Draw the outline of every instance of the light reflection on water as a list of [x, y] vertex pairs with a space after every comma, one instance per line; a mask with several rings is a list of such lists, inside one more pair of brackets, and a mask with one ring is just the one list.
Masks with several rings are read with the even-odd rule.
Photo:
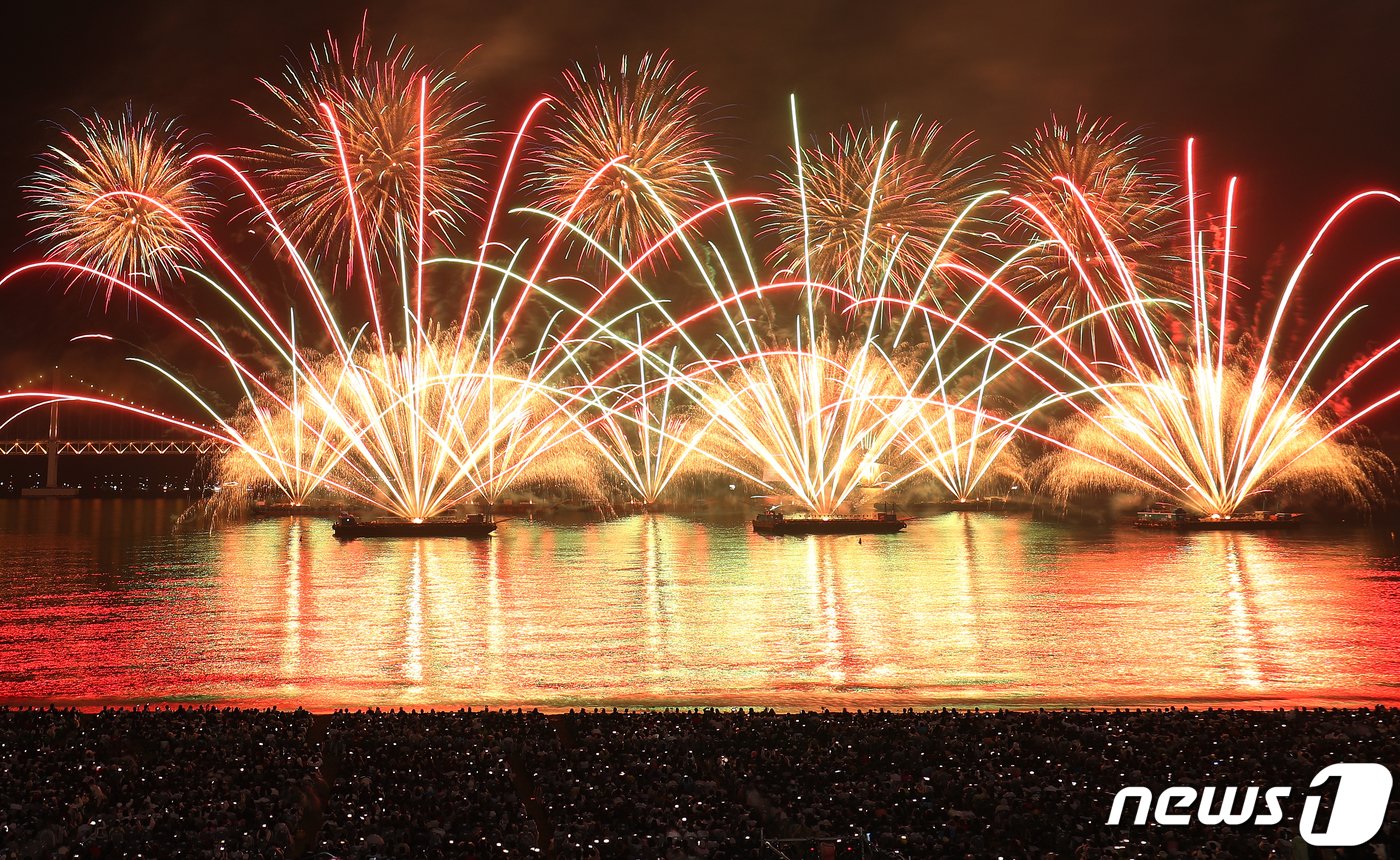
[[1400, 657], [1390, 643], [1400, 617], [1400, 576], [1391, 535], [1321, 529], [1294, 534], [1144, 533], [1129, 529], [1085, 529], [997, 514], [953, 513], [922, 518], [899, 536], [792, 539], [755, 537], [739, 521], [643, 515], [581, 526], [507, 522], [492, 540], [335, 541], [324, 519], [265, 519], [196, 535], [170, 532], [176, 501], [0, 502], [0, 701], [101, 703], [164, 700], [308, 706], [607, 705], [937, 706], [945, 704], [1400, 703]]

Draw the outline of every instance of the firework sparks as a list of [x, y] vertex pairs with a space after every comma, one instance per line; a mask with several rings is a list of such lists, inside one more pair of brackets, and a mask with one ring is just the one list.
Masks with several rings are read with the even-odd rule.
[[[1194, 195], [1189, 196], [1190, 302], [1163, 305], [1177, 310], [1186, 337], [1174, 341], [1142, 307], [1144, 301], [1132, 269], [1116, 261], [1117, 293], [1129, 297], [1128, 305], [1104, 317], [1113, 323], [1110, 353], [1091, 366], [1118, 368], [1117, 375], [1084, 374], [1081, 381], [1090, 406], [1065, 423], [1056, 434], [1069, 449], [1051, 456], [1042, 467], [1047, 487], [1064, 498], [1080, 490], [1123, 487], [1148, 488], [1195, 512], [1229, 517], [1265, 490], [1305, 489], [1312, 492], [1333, 492], [1362, 501], [1375, 490], [1370, 477], [1388, 465], [1379, 454], [1347, 443], [1340, 434], [1361, 417], [1400, 395], [1398, 390], [1369, 402], [1345, 421], [1329, 422], [1326, 408], [1381, 358], [1400, 346], [1400, 339], [1354, 363], [1342, 380], [1319, 395], [1312, 390], [1326, 351], [1364, 306], [1349, 307], [1350, 299], [1374, 274], [1400, 259], [1392, 257], [1372, 267], [1335, 301], [1293, 356], [1280, 355], [1281, 325], [1310, 257], [1336, 219], [1358, 202], [1377, 196], [1400, 202], [1388, 192], [1366, 192], [1344, 203], [1316, 236], [1279, 299], [1272, 324], [1257, 348], [1251, 348], [1230, 325], [1229, 246], [1218, 250], [1226, 265], [1218, 274], [1207, 265], [1206, 231], [1198, 228]], [[1235, 188], [1232, 180], [1227, 198], [1226, 239], [1228, 243]], [[1091, 215], [1091, 204], [1071, 188], [1065, 193]], [[1192, 174], [1191, 149], [1188, 145], [1188, 179]]]
[[425, 519], [473, 498], [488, 506], [498, 504], [507, 491], [522, 484], [541, 481], [591, 488], [597, 485], [596, 468], [579, 456], [578, 423], [521, 364], [504, 360], [490, 361], [481, 351], [457, 349], [457, 334], [422, 332], [405, 348], [366, 346], [336, 371], [344, 376], [330, 392], [327, 410], [334, 416], [343, 465], [336, 472], [339, 480], [384, 509], [410, 519]]
[[573, 222], [623, 259], [652, 244], [705, 201], [711, 178], [709, 164], [718, 156], [704, 127], [701, 103], [705, 92], [663, 55], [644, 55], [638, 63], [624, 59], [618, 68], [601, 65], [590, 72], [579, 69], [564, 76], [567, 92], [557, 123], [547, 129], [545, 145], [537, 151], [535, 183], [542, 192], [545, 207], [557, 212], [574, 211]]
[[906, 131], [893, 124], [882, 129], [852, 128], [800, 153], [800, 170], [777, 174], [779, 187], [766, 222], [779, 243], [772, 258], [778, 268], [846, 289], [861, 297], [885, 290], [902, 296], [919, 294], [941, 256], [953, 257], [962, 247], [951, 234], [965, 205], [973, 199], [977, 185], [972, 165], [966, 158], [970, 142], [968, 136], [946, 143], [937, 123], [916, 123]]
[[[245, 399], [230, 423], [243, 443], [231, 449], [218, 459], [219, 480], [231, 497], [244, 497], [271, 489], [294, 505], [306, 505], [323, 486], [343, 457], [343, 451], [335, 442], [332, 414], [318, 407], [314, 400], [303, 396], [305, 389], [297, 374], [282, 373], [269, 386], [281, 396], [273, 399], [256, 390], [245, 389]], [[307, 363], [313, 376], [321, 379], [330, 369], [326, 361], [308, 357]]]
[[665, 492], [678, 480], [717, 470], [713, 459], [695, 454], [712, 425], [703, 411], [678, 404], [677, 390], [667, 378], [648, 379], [646, 363], [639, 363], [640, 383], [616, 389], [612, 404], [603, 403], [604, 390], [598, 397], [600, 416], [588, 422], [588, 438], [596, 445], [603, 460], [643, 506], [657, 506]]
[[1007, 418], [976, 407], [974, 397], [974, 405], [931, 400], [905, 425], [894, 448], [895, 457], [911, 457], [922, 467], [914, 474], [928, 477], [952, 500], [963, 502], [977, 498], [989, 486], [1024, 483], [1026, 474], [1024, 460], [1016, 443], [1019, 437], [1016, 424]]
[[190, 229], [203, 233], [214, 208], [200, 175], [189, 163], [190, 145], [185, 130], [152, 112], [138, 116], [129, 109], [113, 121], [96, 115], [81, 119], [74, 130], [64, 132], [65, 144], [52, 147], [43, 157], [43, 165], [24, 187], [36, 233], [53, 257], [88, 266], [110, 275], [148, 278], [158, 290], [167, 277], [178, 276], [178, 268], [198, 261], [198, 241]]
[[837, 345], [822, 340], [805, 349], [770, 349], [744, 360], [724, 383], [700, 387], [700, 404], [713, 418], [715, 430], [705, 445], [741, 469], [820, 516], [833, 515], [849, 503], [858, 505], [860, 490], [875, 489], [892, 479], [880, 459], [908, 419], [910, 401], [904, 400], [899, 375], [875, 348]]
[[1331, 436], [1332, 425], [1306, 404], [1274, 409], [1284, 392], [1278, 379], [1266, 379], [1262, 390], [1252, 393], [1252, 374], [1238, 368], [1249, 365], [1248, 356], [1230, 355], [1231, 367], [1217, 368], [1208, 364], [1175, 366], [1167, 376], [1148, 375], [1095, 410], [1093, 421], [1080, 417], [1069, 420], [1054, 433], [1072, 449], [1053, 456], [1044, 464], [1046, 491], [1064, 499], [1087, 489], [1139, 491], [1148, 484], [1184, 508], [1205, 514], [1227, 516], [1246, 506], [1261, 491], [1333, 494], [1363, 503], [1376, 489], [1370, 476], [1379, 472], [1384, 462], [1374, 453]]
[[[479, 187], [481, 127], [475, 117], [477, 106], [465, 96], [465, 82], [449, 72], [419, 64], [405, 47], [377, 53], [362, 33], [347, 54], [334, 39], [312, 53], [305, 64], [289, 67], [282, 82], [261, 81], [281, 106], [282, 118], [252, 110], [283, 141], [248, 152], [268, 190], [268, 201], [299, 245], [347, 272], [367, 263], [357, 258], [363, 252], [371, 267], [394, 261], [391, 251], [400, 247], [399, 232], [414, 239], [421, 226], [423, 243], [459, 233]], [[419, 218], [420, 196], [428, 218]]]
[[[935, 407], [971, 416], [973, 429], [940, 450], [957, 464], [970, 460], [978, 464], [961, 483], [970, 490], [1010, 465], [1012, 438], [1031, 414], [1061, 396], [1057, 392], [1019, 414], [1002, 420], [983, 412], [981, 404], [991, 386], [1029, 355], [1045, 348], [1045, 338], [1024, 345], [987, 337], [962, 321], [970, 305], [957, 317], [915, 302], [876, 298], [864, 300], [832, 288], [820, 287], [850, 311], [839, 318], [851, 320], [862, 303], [891, 304], [903, 312], [867, 314], [863, 332], [848, 331], [838, 338], [818, 329], [812, 285], [799, 280], [732, 285], [711, 304], [669, 327], [682, 335], [699, 320], [716, 315], [727, 323], [719, 359], [691, 338], [685, 338], [696, 354], [690, 366], [677, 369], [667, 383], [681, 389], [708, 418], [710, 428], [699, 438], [698, 452], [745, 479], [822, 517], [858, 507], [909, 481], [928, 475], [935, 466], [936, 431]], [[749, 302], [758, 297], [774, 302], [784, 295], [799, 297], [800, 310], [791, 336], [759, 331]], [[975, 378], [961, 400], [948, 393], [952, 379]], [[882, 349], [879, 341], [889, 338], [899, 359]], [[647, 345], [668, 335], [664, 328]], [[902, 347], [901, 332], [912, 334]]]
[[[1091, 120], [1081, 112], [1072, 125], [1055, 119], [1038, 130], [1030, 141], [1010, 151], [1004, 178], [1009, 190], [1035, 207], [1012, 206], [1005, 229], [1014, 246], [1043, 242], [1034, 253], [1024, 255], [1008, 282], [1032, 295], [1037, 306], [1063, 320], [1081, 317], [1098, 309], [1090, 300], [1090, 290], [1096, 290], [1109, 302], [1123, 299], [1114, 254], [1131, 270], [1138, 286], [1146, 295], [1186, 298], [1190, 290], [1182, 286], [1182, 254], [1175, 251], [1180, 233], [1178, 184], [1158, 168], [1151, 154], [1152, 144], [1144, 137], [1106, 119]], [[1065, 192], [1065, 181], [1077, 188], [1088, 203], [1084, 205]], [[1046, 219], [1052, 222], [1058, 234], [1047, 229]]]

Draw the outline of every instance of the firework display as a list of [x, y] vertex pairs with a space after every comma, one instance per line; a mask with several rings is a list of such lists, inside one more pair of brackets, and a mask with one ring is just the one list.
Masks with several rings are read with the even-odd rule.
[[545, 142], [534, 157], [539, 169], [535, 179], [542, 193], [544, 206], [558, 212], [572, 211], [575, 224], [620, 257], [635, 254], [669, 231], [676, 219], [686, 217], [706, 200], [711, 164], [718, 155], [704, 126], [701, 104], [705, 92], [664, 55], [646, 55], [634, 63], [625, 58], [617, 68], [601, 65], [590, 71], [580, 68], [565, 75], [566, 93], [557, 118], [545, 131]]
[[883, 291], [909, 295], [927, 286], [935, 264], [962, 249], [957, 233], [964, 207], [973, 200], [977, 183], [966, 153], [970, 141], [965, 137], [945, 143], [938, 123], [917, 123], [906, 130], [891, 122], [882, 130], [852, 127], [820, 144], [794, 153], [794, 167], [778, 176], [779, 190], [773, 195], [769, 225], [778, 240], [772, 259], [778, 268], [825, 282], [845, 284], [857, 295], [871, 295]]
[[[273, 132], [276, 141], [245, 153], [253, 163], [262, 193], [302, 252], [315, 259], [350, 272], [358, 265], [397, 265], [398, 234], [423, 230], [425, 244], [460, 233], [480, 184], [482, 129], [475, 115], [477, 106], [465, 96], [466, 82], [451, 72], [420, 64], [405, 46], [380, 52], [361, 34], [347, 52], [335, 39], [312, 51], [305, 63], [289, 66], [281, 81], [261, 81], [277, 103], [278, 111], [249, 110]], [[428, 217], [419, 219], [420, 197]], [[357, 253], [368, 259], [357, 265]]]
[[[1394, 260], [1382, 260], [1341, 293], [1313, 328], [1303, 331], [1303, 346], [1286, 356], [1281, 332], [1310, 258], [1335, 222], [1358, 203], [1374, 196], [1398, 200], [1387, 192], [1368, 192], [1349, 199], [1329, 218], [1290, 277], [1271, 320], [1257, 338], [1245, 338], [1230, 323], [1229, 248], [1211, 249], [1196, 220], [1194, 190], [1188, 202], [1190, 265], [1185, 274], [1191, 297], [1176, 316], [1186, 323], [1184, 336], [1174, 339], [1153, 320], [1147, 285], [1141, 285], [1107, 234], [1100, 231], [1095, 247], [1117, 272], [1117, 293], [1127, 297], [1125, 305], [1103, 308], [1111, 335], [1107, 363], [1118, 371], [1110, 379], [1080, 360], [1090, 404], [1056, 432], [1066, 448], [1044, 463], [1047, 490], [1064, 495], [1086, 487], [1148, 487], [1189, 510], [1215, 517], [1231, 516], [1259, 493], [1296, 489], [1337, 494], [1361, 501], [1375, 494], [1373, 479], [1389, 466], [1375, 453], [1346, 442], [1343, 431], [1400, 393], [1383, 394], [1341, 421], [1327, 407], [1400, 343], [1391, 342], [1328, 383], [1319, 369], [1327, 347], [1337, 341], [1366, 306], [1355, 304], [1357, 291]], [[1087, 218], [1097, 225], [1089, 201], [1072, 186], [1065, 191], [1083, 207]], [[1206, 263], [1213, 250], [1226, 262], [1217, 274]], [[1234, 186], [1231, 182], [1226, 212], [1233, 208]], [[1225, 237], [1232, 227], [1227, 213]]]
[[37, 234], [54, 257], [157, 285], [198, 259], [198, 246], [214, 209], [212, 201], [191, 160], [190, 136], [174, 122], [152, 112], [138, 115], [130, 108], [113, 120], [96, 115], [82, 118], [75, 129], [64, 132], [64, 143], [51, 148], [44, 156], [44, 164], [25, 188]]
[[[269, 88], [284, 118], [261, 113], [278, 140], [228, 156], [192, 153], [185, 132], [152, 116], [84, 119], [26, 187], [49, 256], [11, 270], [0, 283], [56, 277], [123, 295], [212, 357], [197, 378], [140, 358], [158, 378], [189, 395], [195, 412], [185, 419], [82, 393], [29, 390], [0, 395], [15, 414], [73, 400], [132, 412], [224, 443], [216, 468], [222, 504], [272, 496], [300, 506], [322, 497], [419, 523], [468, 504], [490, 511], [526, 494], [656, 505], [682, 483], [720, 482], [828, 518], [884, 500], [932, 496], [960, 503], [1024, 487], [1062, 504], [1101, 490], [1161, 499], [1206, 517], [1230, 517], [1272, 499], [1334, 495], [1365, 504], [1389, 463], [1358, 441], [1358, 422], [1400, 395], [1369, 384], [1400, 339], [1360, 357], [1335, 354], [1361, 309], [1356, 298], [1388, 258], [1343, 290], [1313, 329], [1283, 337], [1314, 249], [1363, 200], [1398, 198], [1376, 191], [1352, 197], [1325, 223], [1258, 332], [1245, 333], [1230, 269], [1234, 182], [1222, 214], [1203, 211], [1190, 151], [1179, 183], [1143, 139], [1104, 119], [1050, 124], [1009, 154], [1001, 179], [979, 175], [966, 138], [952, 139], [933, 122], [853, 129], [804, 147], [795, 106], [792, 162], [766, 194], [729, 190], [700, 105], [705, 92], [663, 55], [567, 74], [561, 99], [540, 98], [514, 130], [485, 144], [458, 76], [417, 63], [406, 48], [379, 54], [362, 39], [346, 54], [333, 41]], [[270, 292], [209, 228], [215, 177], [232, 191], [292, 289]], [[211, 301], [239, 332], [204, 321]]]

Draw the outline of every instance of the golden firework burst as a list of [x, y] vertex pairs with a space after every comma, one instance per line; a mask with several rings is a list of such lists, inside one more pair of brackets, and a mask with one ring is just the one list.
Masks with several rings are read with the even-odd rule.
[[[624, 258], [644, 250], [705, 201], [711, 184], [710, 164], [717, 156], [705, 127], [701, 103], [705, 92], [663, 55], [645, 55], [635, 63], [625, 57], [617, 68], [601, 65], [590, 71], [580, 68], [565, 75], [566, 94], [556, 122], [546, 132], [544, 145], [533, 156], [538, 168], [533, 178], [547, 208], [560, 215], [572, 211], [571, 221], [590, 236]], [[620, 158], [618, 165], [603, 169]]]
[[1059, 319], [1075, 319], [1126, 299], [1118, 288], [1122, 284], [1114, 256], [1120, 258], [1143, 293], [1158, 298], [1189, 298], [1189, 286], [1184, 283], [1185, 255], [1181, 248], [1180, 185], [1156, 163], [1153, 143], [1145, 135], [1105, 118], [1089, 119], [1082, 111], [1071, 124], [1055, 119], [1038, 129], [1030, 140], [1008, 153], [1003, 178], [1009, 190], [1031, 206], [1013, 201], [1004, 222], [1006, 238], [1016, 248], [1038, 242], [1045, 243], [1021, 258], [1010, 274], [1009, 282], [1033, 296], [1036, 304]]
[[977, 184], [967, 156], [970, 140], [966, 137], [947, 142], [938, 123], [916, 123], [906, 131], [893, 123], [884, 128], [850, 127], [803, 151], [801, 168], [776, 174], [779, 190], [770, 204], [766, 227], [779, 241], [772, 260], [778, 267], [851, 292], [861, 297], [885, 291], [910, 296], [931, 280], [930, 269], [940, 252], [950, 256], [962, 248], [949, 233], [965, 205], [972, 199]]
[[64, 132], [64, 143], [51, 147], [42, 157], [43, 164], [24, 187], [36, 235], [52, 257], [87, 266], [112, 277], [149, 277], [157, 290], [168, 277], [178, 275], [179, 267], [192, 264], [199, 258], [199, 240], [214, 209], [199, 172], [191, 165], [188, 133], [176, 123], [150, 112], [138, 116], [130, 108], [114, 120], [97, 115], [81, 118], [73, 129]]
[[359, 265], [358, 234], [371, 267], [391, 262], [392, 250], [401, 247], [398, 236], [417, 238], [420, 192], [426, 217], [424, 242], [459, 231], [470, 212], [480, 183], [476, 168], [481, 159], [482, 125], [476, 120], [477, 105], [465, 96], [465, 82], [450, 72], [417, 62], [406, 47], [377, 52], [362, 34], [347, 53], [334, 39], [313, 51], [306, 63], [289, 66], [281, 82], [261, 81], [279, 104], [281, 117], [248, 108], [281, 138], [281, 142], [248, 151], [273, 209], [300, 246], [347, 272]]

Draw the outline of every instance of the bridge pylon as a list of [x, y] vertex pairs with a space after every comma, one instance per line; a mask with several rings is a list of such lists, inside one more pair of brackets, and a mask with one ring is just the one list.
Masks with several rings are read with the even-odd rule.
[[60, 445], [58, 415], [58, 403], [50, 404], [50, 415], [48, 439], [44, 447], [47, 461], [46, 468], [46, 483], [44, 487], [36, 488], [24, 488], [21, 492], [22, 497], [69, 498], [78, 496], [78, 489], [73, 487], [63, 487], [58, 485], [58, 454]]

